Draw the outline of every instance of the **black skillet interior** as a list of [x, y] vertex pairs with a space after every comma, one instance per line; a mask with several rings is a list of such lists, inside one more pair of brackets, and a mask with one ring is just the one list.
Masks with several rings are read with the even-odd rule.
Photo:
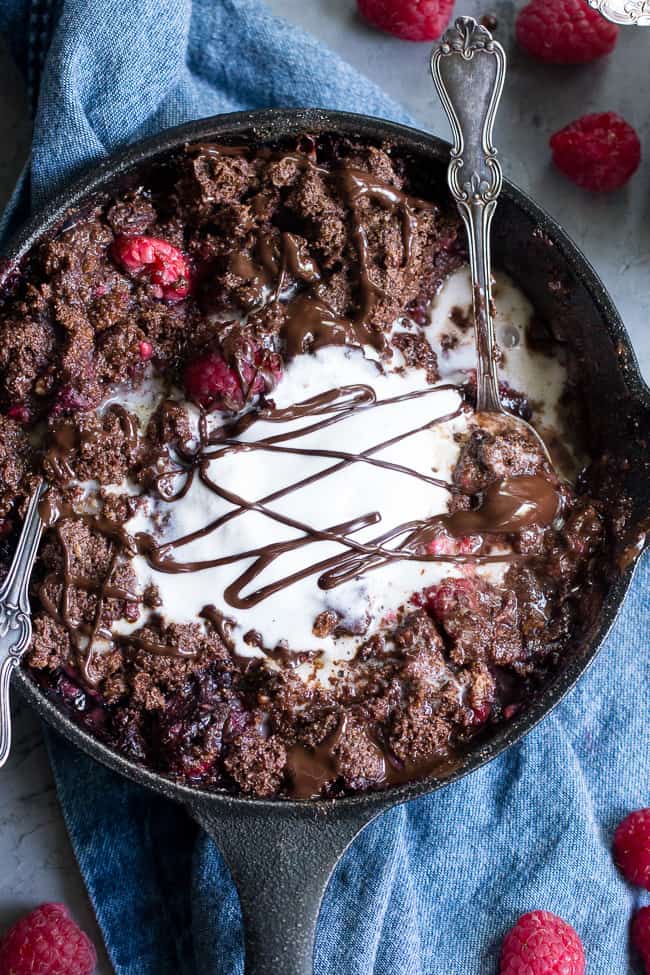
[[[611, 627], [632, 577], [632, 566], [614, 578], [597, 618], [582, 643], [529, 708], [489, 738], [478, 742], [446, 779], [431, 778], [378, 793], [327, 801], [294, 802], [251, 799], [210, 793], [174, 783], [117, 754], [74, 724], [51, 700], [45, 698], [23, 670], [16, 675], [19, 688], [38, 713], [72, 743], [121, 774], [186, 804], [191, 814], [214, 836], [231, 868], [239, 890], [246, 931], [247, 973], [299, 975], [310, 973], [314, 931], [322, 894], [336, 861], [354, 836], [383, 809], [432, 791], [480, 767], [522, 737], [565, 695], [591, 662]], [[646, 518], [650, 504], [650, 477], [645, 442], [650, 435], [650, 392], [641, 379], [629, 339], [614, 306], [592, 268], [559, 227], [527, 197], [506, 182], [494, 222], [494, 259], [524, 290], [541, 316], [565, 334], [584, 371], [584, 393], [593, 439], [601, 447], [622, 455], [622, 477], [632, 497], [637, 519]], [[444, 188], [448, 145], [417, 130], [361, 116], [314, 110], [272, 110], [218, 117], [187, 124], [139, 144], [102, 165], [54, 201], [29, 224], [6, 252], [13, 266], [45, 234], [52, 230], [90, 194], [119, 185], [131, 170], [190, 141], [212, 140], [230, 143], [277, 143], [305, 132], [335, 132], [380, 144], [389, 140], [414, 161], [426, 184]]]

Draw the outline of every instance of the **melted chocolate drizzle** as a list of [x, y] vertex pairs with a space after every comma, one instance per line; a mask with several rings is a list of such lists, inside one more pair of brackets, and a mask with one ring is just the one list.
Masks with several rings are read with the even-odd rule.
[[[339, 748], [346, 736], [350, 712], [343, 712], [334, 731], [313, 749], [296, 743], [287, 753], [287, 771], [289, 782], [289, 796], [299, 800], [315, 799], [321, 796], [324, 788], [335, 782], [342, 772], [339, 754]], [[384, 747], [367, 734], [367, 747], [375, 753], [377, 761], [375, 774], [369, 785], [375, 788], [403, 784], [418, 778], [436, 774], [442, 778], [447, 775], [457, 766], [458, 760], [448, 754], [436, 754], [408, 763], [401, 762], [388, 748]]]
[[[391, 212], [399, 211], [401, 219], [403, 255], [402, 266], [408, 268], [417, 236], [418, 214], [425, 212], [435, 212], [438, 208], [432, 203], [405, 193], [364, 170], [346, 164], [328, 170], [303, 153], [263, 150], [258, 155], [283, 163], [291, 163], [302, 171], [308, 170], [334, 182], [339, 188], [350, 215], [351, 235], [357, 253], [359, 298], [357, 314], [352, 318], [339, 316], [314, 289], [322, 279], [314, 259], [301, 249], [298, 238], [287, 232], [281, 233], [278, 258], [275, 240], [263, 234], [258, 236], [254, 249], [257, 261], [242, 253], [231, 255], [230, 269], [250, 285], [260, 305], [264, 304], [269, 291], [273, 302], [278, 303], [286, 283], [287, 272], [308, 289], [299, 293], [287, 304], [287, 319], [280, 333], [287, 355], [293, 356], [331, 345], [369, 346], [381, 352], [387, 347], [384, 332], [369, 327], [368, 318], [378, 300], [386, 294], [373, 278], [373, 263], [363, 216], [363, 202], [367, 200]], [[247, 147], [199, 144], [187, 147], [187, 151], [217, 158], [221, 156], [247, 156]]]
[[[440, 385], [378, 401], [373, 387], [361, 384], [332, 389], [286, 408], [250, 409], [210, 433], [206, 414], [200, 415], [198, 443], [169, 446], [170, 468], [155, 473], [152, 487], [163, 502], [172, 503], [185, 497], [196, 477], [214, 494], [233, 505], [232, 509], [203, 528], [163, 544], [144, 531], [131, 536], [121, 524], [98, 514], [76, 511], [68, 502], [56, 509], [47, 497], [41, 503], [41, 517], [56, 533], [62, 549], [64, 565], [58, 602], [49, 596], [56, 581], [50, 574], [39, 587], [43, 609], [67, 630], [84, 677], [93, 684], [93, 641], [127, 641], [150, 653], [188, 656], [181, 648], [159, 644], [137, 633], [115, 635], [101, 622], [107, 600], [116, 599], [138, 604], [144, 599], [110, 582], [122, 557], [141, 555], [155, 571], [170, 573], [195, 572], [222, 565], [249, 563], [225, 589], [224, 600], [235, 609], [248, 609], [302, 579], [316, 574], [318, 586], [326, 591], [382, 566], [400, 561], [501, 562], [521, 557], [516, 555], [431, 555], [426, 548], [442, 525], [451, 535], [515, 532], [534, 524], [550, 525], [557, 514], [560, 495], [544, 477], [510, 478], [489, 487], [476, 510], [407, 521], [362, 542], [354, 537], [358, 532], [381, 521], [381, 513], [371, 509], [343, 523], [318, 527], [274, 511], [269, 504], [354, 464], [367, 464], [413, 477], [454, 494], [458, 489], [450, 483], [374, 456], [399, 441], [459, 417], [465, 406], [356, 453], [291, 445], [292, 440], [348, 419], [360, 411], [433, 395], [456, 386]], [[281, 338], [290, 357], [329, 345], [372, 346], [382, 352], [386, 342], [384, 334], [369, 327], [368, 318], [383, 292], [373, 279], [373, 264], [363, 217], [365, 200], [401, 216], [404, 267], [411, 261], [420, 213], [437, 209], [433, 204], [410, 196], [353, 165], [328, 170], [300, 152], [278, 154], [268, 150], [267, 156], [336, 181], [347, 204], [358, 261], [358, 312], [354, 318], [339, 317], [315, 290], [321, 279], [319, 268], [295, 235], [283, 231], [278, 238], [258, 237], [254, 259], [239, 253], [231, 257], [232, 270], [277, 304], [290, 276], [304, 288], [288, 302]], [[224, 456], [246, 450], [332, 459], [331, 465], [253, 502], [223, 487], [210, 474], [210, 464]], [[299, 532], [296, 538], [202, 561], [181, 561], [176, 552], [195, 539], [215, 535], [223, 525], [251, 510]], [[108, 570], [101, 585], [72, 571], [72, 550], [63, 530], [66, 521], [81, 520], [112, 543]], [[244, 594], [245, 590], [281, 555], [323, 540], [337, 542], [340, 552]], [[45, 460], [57, 481], [73, 480], [71, 460], [80, 436], [70, 425], [56, 424]], [[260, 422], [282, 424], [304, 417], [312, 421], [305, 426], [248, 442], [239, 438]], [[201, 613], [234, 654], [230, 621], [213, 606], [206, 606]], [[77, 618], [70, 608], [74, 588], [95, 596], [95, 610], [92, 624]], [[119, 404], [109, 406], [119, 419], [129, 452], [138, 445], [137, 421]], [[199, 144], [187, 149], [208, 156], [247, 156], [248, 147]], [[162, 403], [163, 410], [178, 406], [170, 401]]]
[[[378, 399], [372, 386], [360, 384], [331, 389], [286, 408], [269, 406], [240, 415], [210, 433], [205, 413], [200, 419], [198, 443], [168, 449], [172, 466], [157, 474], [153, 484], [163, 502], [171, 503], [185, 497], [195, 477], [233, 508], [202, 528], [161, 545], [150, 532], [130, 535], [123, 525], [96, 513], [76, 512], [68, 502], [60, 506], [56, 531], [64, 553], [63, 583], [59, 605], [54, 604], [46, 591], [54, 580], [49, 576], [41, 586], [41, 601], [47, 612], [68, 630], [86, 678], [92, 683], [91, 662], [94, 639], [116, 640], [100, 622], [106, 599], [122, 599], [139, 604], [143, 598], [112, 585], [109, 580], [121, 554], [143, 556], [153, 570], [168, 573], [184, 573], [243, 562], [249, 563], [224, 590], [224, 600], [235, 609], [248, 609], [300, 580], [316, 575], [319, 588], [329, 590], [368, 572], [399, 561], [502, 562], [521, 557], [516, 555], [454, 555], [430, 554], [426, 548], [442, 525], [451, 535], [513, 533], [534, 524], [550, 525], [558, 513], [558, 493], [551, 483], [541, 476], [510, 478], [489, 486], [478, 509], [422, 519], [411, 519], [363, 542], [353, 538], [358, 531], [381, 522], [381, 512], [369, 510], [344, 523], [317, 527], [271, 509], [269, 504], [354, 464], [364, 463], [397, 472], [454, 493], [458, 490], [452, 483], [373, 456], [399, 441], [461, 416], [464, 406], [356, 453], [290, 445], [292, 440], [350, 418], [359, 412], [430, 396], [457, 387], [447, 384], [417, 390], [391, 398]], [[260, 450], [291, 455], [316, 456], [334, 460], [333, 464], [253, 502], [217, 483], [209, 471], [212, 463], [229, 454]], [[174, 553], [191, 542], [215, 534], [225, 524], [251, 510], [301, 533], [295, 538], [201, 561], [182, 561]], [[70, 570], [71, 552], [61, 524], [77, 518], [110, 540], [114, 548], [108, 572], [100, 588]], [[244, 594], [254, 581], [282, 555], [322, 540], [335, 541], [340, 547], [340, 552]], [[95, 594], [97, 603], [93, 626], [72, 617], [69, 607], [70, 592], [76, 587]], [[279, 424], [306, 417], [311, 423], [255, 440], [238, 439], [260, 422]], [[160, 645], [134, 633], [127, 639], [148, 652], [186, 656], [182, 649]], [[202, 611], [226, 643], [232, 645], [227, 621], [211, 606]], [[50, 526], [57, 518], [47, 497], [41, 504], [41, 518]], [[53, 449], [65, 467], [70, 467], [56, 430]], [[132, 429], [120, 411], [125, 431]], [[172, 408], [172, 401], [163, 401], [162, 408]], [[180, 480], [180, 487], [167, 488]], [[69, 441], [66, 453], [74, 449]]]

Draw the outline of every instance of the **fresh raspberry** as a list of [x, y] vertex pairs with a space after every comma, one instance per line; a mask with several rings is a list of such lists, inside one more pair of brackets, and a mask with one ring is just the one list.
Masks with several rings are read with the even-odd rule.
[[645, 808], [631, 813], [621, 822], [615, 832], [613, 840], [613, 849], [615, 862], [627, 880], [634, 885], [643, 887], [650, 890], [650, 808]]
[[499, 975], [585, 975], [585, 958], [581, 941], [572, 927], [559, 917], [549, 911], [535, 911], [523, 915], [505, 937], [502, 945]]
[[358, 8], [362, 16], [374, 26], [405, 40], [418, 41], [430, 41], [439, 38], [450, 20], [455, 0], [357, 0]]
[[191, 275], [188, 261], [178, 248], [161, 239], [147, 236], [126, 236], [122, 235], [115, 238], [111, 247], [111, 256], [125, 270], [134, 275], [143, 274], [156, 288], [160, 297], [170, 302], [177, 302], [188, 296], [191, 285]]
[[30, 423], [32, 419], [31, 411], [29, 409], [25, 404], [14, 404], [8, 408], [6, 415], [10, 418], [21, 424], [26, 425]]
[[518, 42], [529, 54], [543, 61], [560, 64], [578, 64], [592, 61], [611, 52], [617, 41], [618, 28], [603, 17], [584, 0], [532, 0], [520, 12], [516, 20], [516, 34]]
[[638, 168], [641, 157], [641, 145], [635, 130], [622, 118], [613, 112], [585, 115], [554, 134], [549, 141], [556, 166], [570, 179], [578, 185], [593, 192], [610, 192], [623, 186]]
[[646, 975], [650, 975], [650, 907], [644, 907], [637, 912], [633, 919], [631, 927], [631, 941], [633, 946], [639, 953], [644, 963], [646, 970]]
[[143, 361], [147, 361], [151, 359], [153, 355], [153, 345], [149, 342], [144, 340], [139, 342], [138, 347], [138, 352], [140, 357]]
[[61, 904], [44, 904], [16, 923], [9, 931], [0, 945], [0, 975], [92, 975], [97, 961], [95, 949], [88, 937], [71, 919], [65, 906]]

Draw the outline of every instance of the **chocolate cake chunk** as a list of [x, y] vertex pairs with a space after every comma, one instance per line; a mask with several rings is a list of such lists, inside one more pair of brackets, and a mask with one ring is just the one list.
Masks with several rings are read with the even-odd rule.
[[29, 442], [20, 422], [0, 414], [0, 517], [6, 516], [10, 511], [29, 470], [30, 456]]

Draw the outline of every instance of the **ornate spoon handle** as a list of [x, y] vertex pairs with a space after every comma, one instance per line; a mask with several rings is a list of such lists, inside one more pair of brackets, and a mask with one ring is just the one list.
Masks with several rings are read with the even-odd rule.
[[597, 10], [602, 16], [614, 23], [627, 26], [650, 26], [650, 0], [588, 0], [590, 6]]
[[0, 767], [4, 765], [9, 755], [11, 744], [11, 719], [9, 690], [11, 675], [30, 643], [32, 630], [28, 597], [28, 585], [43, 530], [43, 526], [38, 510], [39, 501], [44, 489], [44, 483], [40, 482], [30, 501], [15, 555], [6, 578], [0, 589]]
[[492, 140], [492, 130], [505, 78], [506, 58], [504, 50], [475, 19], [461, 16], [445, 34], [430, 58], [432, 76], [452, 128], [454, 139], [448, 172], [448, 183], [466, 227], [470, 252], [477, 353], [477, 411], [501, 412], [495, 356], [495, 342], [492, 315], [490, 244], [490, 227], [502, 183], [502, 172]]

